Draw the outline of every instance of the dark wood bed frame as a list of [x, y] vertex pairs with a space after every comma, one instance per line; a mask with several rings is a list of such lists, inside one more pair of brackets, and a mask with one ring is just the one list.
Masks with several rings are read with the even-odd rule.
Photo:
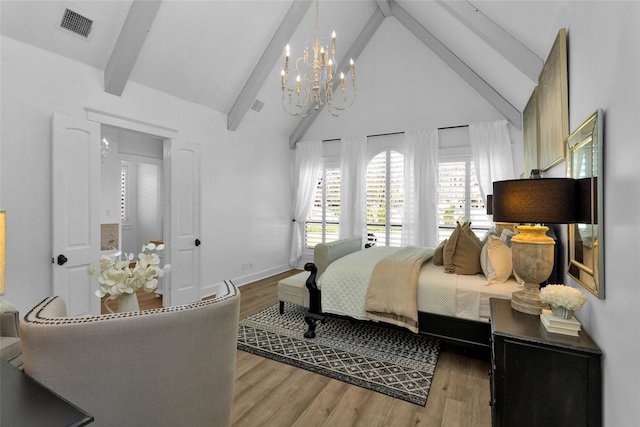
[[[490, 350], [490, 323], [481, 322], [422, 312], [418, 312], [419, 333], [427, 335], [455, 344], [474, 349]], [[321, 292], [316, 285], [317, 268], [314, 263], [307, 263], [303, 268], [311, 273], [305, 284], [310, 293], [309, 311], [305, 317], [308, 329], [303, 336], [310, 339], [315, 337], [315, 332], [318, 320], [323, 323], [330, 317], [346, 318], [342, 316], [322, 312], [321, 301]], [[348, 318], [353, 321], [363, 322], [396, 329], [400, 329], [393, 325], [375, 322], [357, 320]]]
[[[343, 248], [338, 246], [341, 241], [335, 241], [327, 244], [317, 253], [321, 246], [319, 243], [314, 250], [314, 263], [307, 263], [303, 269], [311, 273], [306, 283], [310, 296], [310, 306], [304, 321], [308, 324], [308, 330], [304, 333], [305, 338], [314, 338], [318, 320], [324, 324], [328, 317], [333, 317], [347, 319], [358, 322], [369, 323], [382, 327], [387, 327], [393, 329], [401, 329], [399, 327], [381, 322], [358, 320], [348, 317], [322, 312], [321, 301], [321, 292], [315, 283], [319, 267], [323, 272], [331, 262], [356, 250], [360, 250], [361, 239], [357, 237], [342, 239]], [[418, 312], [419, 333], [435, 337], [447, 342], [474, 349], [490, 351], [491, 327], [490, 322], [477, 321], [423, 312]], [[561, 243], [556, 237], [555, 229], [550, 225], [547, 234], [557, 242], [554, 247], [555, 255], [554, 270], [546, 283], [562, 283], [560, 267], [563, 263]], [[365, 245], [366, 249], [371, 245]]]

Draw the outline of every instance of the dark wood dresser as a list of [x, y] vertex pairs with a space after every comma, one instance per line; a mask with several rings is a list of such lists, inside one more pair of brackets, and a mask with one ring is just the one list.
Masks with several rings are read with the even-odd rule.
[[602, 397], [601, 350], [583, 329], [576, 337], [547, 332], [537, 315], [531, 315], [518, 312], [511, 308], [510, 301], [492, 298], [491, 303], [491, 389], [492, 423], [494, 427], [512, 427], [517, 426], [539, 427], [583, 426], [596, 427], [602, 425]]

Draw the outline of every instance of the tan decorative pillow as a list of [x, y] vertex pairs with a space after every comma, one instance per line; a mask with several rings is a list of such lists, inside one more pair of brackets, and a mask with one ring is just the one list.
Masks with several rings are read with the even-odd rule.
[[437, 246], [434, 253], [433, 258], [434, 265], [440, 266], [444, 265], [444, 248], [447, 242], [447, 239], [445, 239]]
[[512, 274], [513, 268], [511, 251], [508, 246], [503, 243], [499, 237], [490, 234], [487, 242], [481, 251], [480, 260], [482, 270], [487, 279], [487, 285], [506, 282]]
[[446, 241], [443, 250], [443, 261], [445, 272], [450, 273], [455, 273], [455, 267], [453, 264], [453, 256], [454, 256], [459, 236], [462, 232], [461, 230], [461, 226], [458, 222], [456, 227], [452, 234]]
[[444, 252], [444, 266], [446, 272], [464, 275], [471, 275], [481, 272], [480, 259], [480, 254], [482, 247], [481, 241], [470, 228], [471, 223], [465, 223], [461, 227], [459, 223], [445, 245]]

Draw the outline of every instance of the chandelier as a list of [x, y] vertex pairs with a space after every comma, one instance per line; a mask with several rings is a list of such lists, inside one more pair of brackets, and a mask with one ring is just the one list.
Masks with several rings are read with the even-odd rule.
[[101, 163], [105, 163], [108, 162], [111, 154], [111, 148], [107, 139], [103, 138], [101, 142], [100, 149], [102, 150], [100, 151], [101, 157]]
[[[303, 55], [295, 61], [295, 85], [289, 85], [289, 70], [290, 48], [288, 44], [285, 49], [285, 66], [281, 73], [282, 101], [284, 110], [293, 116], [306, 117], [311, 113], [312, 106], [316, 110], [325, 105], [332, 116], [336, 117], [351, 106], [355, 100], [357, 92], [355, 81], [355, 67], [353, 59], [350, 60], [351, 84], [346, 91], [344, 73], [340, 72], [340, 81], [341, 97], [336, 101], [333, 95], [334, 77], [337, 67], [337, 63], [335, 59], [336, 47], [336, 34], [333, 30], [330, 50], [328, 44], [322, 45], [318, 37], [318, 1], [316, 1], [315, 24], [314, 39], [307, 40]], [[309, 57], [311, 52], [313, 58]]]

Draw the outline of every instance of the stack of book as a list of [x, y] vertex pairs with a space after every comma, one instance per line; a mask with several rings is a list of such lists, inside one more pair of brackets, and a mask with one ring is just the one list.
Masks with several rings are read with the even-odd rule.
[[547, 331], [549, 332], [573, 336], [578, 336], [581, 329], [581, 324], [572, 315], [571, 319], [564, 319], [554, 316], [550, 310], [543, 310], [540, 316], [541, 321]]

